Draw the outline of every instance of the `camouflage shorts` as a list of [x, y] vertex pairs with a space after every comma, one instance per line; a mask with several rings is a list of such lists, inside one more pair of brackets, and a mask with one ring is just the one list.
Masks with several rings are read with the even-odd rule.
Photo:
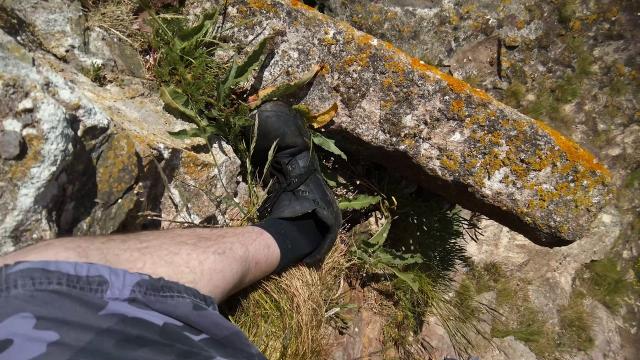
[[181, 284], [136, 273], [95, 264], [68, 262], [39, 261], [18, 263], [0, 267], [0, 360], [43, 359], [265, 359], [248, 340], [243, 333], [220, 314], [213, 299]]

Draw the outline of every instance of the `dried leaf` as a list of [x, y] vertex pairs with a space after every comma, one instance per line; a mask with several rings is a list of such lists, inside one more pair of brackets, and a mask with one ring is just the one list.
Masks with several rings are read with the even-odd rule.
[[309, 121], [312, 126], [317, 129], [325, 125], [331, 121], [336, 115], [338, 111], [338, 107], [337, 103], [333, 103], [333, 105], [328, 109], [316, 115], [312, 115]]
[[314, 65], [309, 71], [304, 74], [298, 79], [296, 81], [282, 84], [275, 87], [269, 87], [258, 92], [254, 102], [250, 100], [249, 105], [251, 108], [255, 108], [266, 102], [278, 99], [291, 94], [299, 90], [315, 77], [322, 69], [323, 67], [319, 65]]

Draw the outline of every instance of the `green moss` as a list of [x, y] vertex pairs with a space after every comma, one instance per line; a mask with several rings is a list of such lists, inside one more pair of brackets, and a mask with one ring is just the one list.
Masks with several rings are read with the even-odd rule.
[[522, 65], [518, 63], [514, 63], [509, 67], [507, 71], [508, 75], [512, 80], [512, 82], [517, 82], [521, 84], [526, 84], [528, 79], [527, 80], [527, 75], [526, 71]]
[[481, 84], [482, 80], [478, 75], [474, 74], [471, 74], [466, 76], [462, 79], [470, 85], [477, 88]]
[[626, 95], [629, 91], [630, 86], [627, 83], [623, 78], [617, 76], [615, 77], [614, 77], [609, 86], [608, 89], [609, 94], [614, 97], [620, 97]]
[[594, 61], [593, 57], [583, 37], [577, 36], [570, 36], [567, 40], [567, 49], [569, 50], [570, 54], [575, 60], [575, 73], [577, 81], [581, 81], [592, 74], [592, 68]]
[[496, 284], [496, 305], [499, 311], [506, 316], [502, 320], [494, 322], [491, 329], [491, 336], [501, 338], [511, 336], [525, 343], [538, 357], [546, 359], [551, 357], [557, 350], [555, 343], [556, 332], [548, 325], [548, 318], [532, 304], [525, 285], [517, 283], [508, 278], [504, 278]]
[[504, 98], [505, 103], [515, 108], [520, 108], [522, 100], [523, 100], [526, 93], [526, 89], [524, 85], [517, 81], [513, 81], [505, 91], [505, 100]]
[[625, 179], [624, 183], [625, 187], [630, 188], [636, 186], [640, 184], [640, 168], [638, 168], [631, 172]]
[[[531, 303], [526, 284], [521, 282], [516, 278], [508, 276], [500, 264], [494, 262], [490, 262], [479, 266], [472, 266], [465, 281], [461, 282], [460, 294], [474, 293], [478, 295], [490, 291], [495, 291], [496, 297], [495, 309], [501, 316], [495, 318], [492, 324], [490, 336], [498, 338], [512, 336], [526, 344], [539, 357], [545, 359], [549, 358], [556, 353], [555, 337], [556, 333], [552, 328], [547, 325], [548, 319]], [[468, 289], [467, 283], [471, 284], [472, 291]], [[459, 297], [464, 300], [468, 295]]]
[[505, 271], [499, 263], [495, 262], [488, 262], [483, 264], [479, 267], [475, 265], [472, 265], [468, 275], [474, 286], [476, 294], [480, 294], [495, 290], [496, 286], [506, 275]]
[[618, 263], [614, 258], [609, 257], [598, 261], [594, 261], [586, 265], [584, 270], [581, 275], [581, 279], [584, 283], [584, 288], [587, 294], [602, 304], [610, 310], [614, 312], [618, 312], [623, 304], [624, 298], [630, 294], [633, 289], [633, 284], [625, 278], [625, 276]]
[[557, 10], [558, 8], [558, 20], [561, 24], [565, 25], [569, 25], [576, 16], [577, 10], [577, 0], [561, 0], [558, 5]]
[[588, 76], [592, 75], [592, 68], [594, 60], [592, 55], [589, 52], [585, 51], [578, 54], [576, 60], [576, 75], [579, 79], [583, 79]]
[[561, 103], [569, 103], [577, 99], [580, 94], [581, 83], [577, 76], [573, 74], [568, 74], [555, 86], [555, 99]]
[[524, 109], [524, 113], [534, 118], [543, 119], [558, 119], [563, 113], [558, 102], [547, 90], [543, 90], [538, 92], [535, 100]]
[[558, 335], [559, 348], [567, 350], [572, 350], [589, 351], [594, 345], [594, 340], [591, 334], [592, 328], [591, 315], [585, 307], [585, 294], [581, 291], [573, 291], [568, 304], [562, 307], [558, 311], [560, 331]]

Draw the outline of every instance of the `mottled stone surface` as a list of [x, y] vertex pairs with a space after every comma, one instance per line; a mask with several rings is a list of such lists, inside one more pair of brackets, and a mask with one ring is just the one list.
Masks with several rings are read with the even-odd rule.
[[12, 11], [22, 19], [28, 19], [23, 24], [27, 25], [28, 29], [18, 29], [22, 31], [29, 32], [38, 43], [42, 45], [43, 49], [59, 58], [64, 59], [67, 55], [83, 48], [84, 44], [83, 34], [85, 21], [79, 1], [54, 0], [50, 1], [32, 0], [6, 0], [0, 5], [3, 11]]
[[255, 21], [239, 27], [232, 36], [239, 42], [275, 34], [275, 54], [260, 78], [262, 87], [277, 84], [298, 77], [316, 63], [324, 65], [324, 69], [300, 101], [315, 111], [327, 109], [335, 102], [340, 108], [330, 131], [340, 139], [340, 144], [352, 152], [383, 163], [389, 167], [414, 178], [422, 184], [470, 209], [476, 210], [526, 235], [530, 239], [545, 246], [565, 245], [580, 238], [608, 197], [609, 172], [587, 151], [543, 122], [532, 119], [495, 100], [484, 92], [435, 68], [407, 55], [390, 44], [358, 31], [345, 23], [336, 21], [296, 1], [237, 1], [228, 11], [228, 21], [241, 23], [249, 14]]

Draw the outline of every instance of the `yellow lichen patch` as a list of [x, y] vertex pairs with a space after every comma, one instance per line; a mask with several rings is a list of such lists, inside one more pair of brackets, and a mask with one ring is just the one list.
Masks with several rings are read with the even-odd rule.
[[188, 151], [184, 151], [182, 155], [181, 164], [181, 170], [183, 174], [194, 180], [201, 179], [206, 179], [210, 177], [210, 170], [212, 167], [212, 163], [205, 161], [196, 154]]
[[96, 165], [96, 173], [97, 199], [103, 203], [110, 204], [118, 200], [135, 181], [138, 169], [138, 160], [135, 143], [129, 136], [123, 133], [115, 133], [109, 140]]
[[479, 160], [477, 159], [472, 159], [468, 161], [464, 166], [466, 170], [471, 170], [476, 167], [479, 162]]
[[434, 66], [427, 64], [420, 60], [416, 58], [411, 58], [411, 64], [413, 68], [419, 70], [436, 74], [442, 74], [442, 72]]
[[464, 110], [464, 103], [462, 100], [458, 99], [455, 100], [451, 102], [451, 111], [461, 116], [463, 116], [465, 115]]
[[368, 34], [364, 33], [356, 37], [356, 42], [361, 46], [371, 46], [372, 43], [374, 39], [374, 37]]
[[343, 67], [347, 69], [354, 65], [358, 65], [360, 67], [367, 67], [369, 64], [369, 58], [370, 54], [367, 52], [363, 52], [356, 55], [350, 55], [346, 57], [345, 58], [342, 63]]
[[472, 181], [478, 189], [484, 187], [485, 181], [487, 176], [486, 171], [485, 169], [481, 168], [474, 173], [472, 177]]
[[575, 19], [570, 22], [570, 27], [571, 31], [576, 32], [580, 31], [582, 28], [582, 24], [580, 20], [576, 19]]
[[566, 155], [568, 159], [577, 163], [588, 169], [594, 170], [603, 174], [608, 178], [610, 178], [610, 173], [608, 169], [598, 162], [596, 158], [590, 153], [545, 123], [536, 119], [537, 126], [548, 134], [555, 142], [558, 146]]
[[477, 115], [477, 114], [470, 117], [465, 120], [465, 128], [469, 128], [477, 126], [483, 126], [487, 125], [487, 117], [482, 115]]
[[460, 166], [460, 158], [457, 154], [450, 152], [446, 152], [440, 160], [440, 164], [445, 168], [451, 172], [454, 172], [458, 170]]
[[261, 0], [248, 0], [248, 2], [249, 6], [255, 9], [260, 10], [271, 12], [276, 12], [274, 5], [272, 5], [269, 1]]
[[493, 149], [486, 157], [481, 160], [481, 166], [486, 170], [488, 175], [490, 176], [503, 167], [504, 165], [500, 155], [500, 151]]
[[27, 152], [25, 156], [21, 161], [11, 162], [12, 164], [7, 175], [9, 179], [20, 180], [25, 179], [30, 171], [42, 158], [41, 150], [45, 139], [39, 134], [28, 134], [23, 137], [27, 145]]
[[406, 67], [401, 63], [397, 61], [389, 61], [384, 63], [384, 65], [386, 69], [394, 73], [398, 74], [403, 73], [406, 69]]
[[489, 134], [488, 140], [495, 145], [501, 145], [503, 141], [503, 136], [502, 132], [498, 131], [496, 131]]
[[392, 100], [383, 100], [381, 103], [381, 109], [384, 111], [390, 110], [393, 106], [394, 105], [394, 101]]
[[328, 35], [324, 37], [323, 37], [322, 41], [325, 45], [329, 46], [336, 45], [337, 43], [337, 42], [332, 36]]
[[382, 81], [382, 85], [385, 87], [390, 87], [392, 86], [394, 82], [393, 78], [384, 78]]
[[409, 138], [402, 140], [403, 145], [405, 145], [407, 147], [411, 148], [415, 147], [416, 143], [414, 139]]
[[510, 166], [510, 170], [518, 180], [523, 181], [527, 177], [529, 172], [528, 171], [523, 165], [519, 164], [513, 164]]

